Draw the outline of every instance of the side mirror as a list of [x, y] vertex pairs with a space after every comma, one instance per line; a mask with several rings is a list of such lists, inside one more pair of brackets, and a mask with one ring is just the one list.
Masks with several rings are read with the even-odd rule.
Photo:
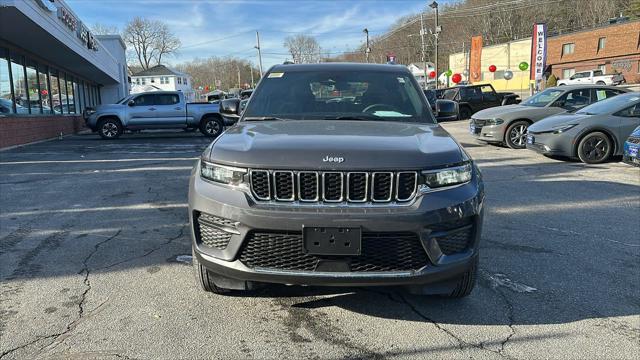
[[135, 102], [132, 98], [132, 100], [129, 100], [127, 104], [129, 106], [135, 106]]
[[220, 100], [220, 113], [223, 115], [240, 115], [241, 110], [240, 107], [240, 100], [236, 98], [222, 100]]
[[435, 115], [438, 120], [446, 118], [457, 118], [458, 114], [458, 110], [457, 103], [453, 101], [440, 99], [436, 101], [436, 113]]

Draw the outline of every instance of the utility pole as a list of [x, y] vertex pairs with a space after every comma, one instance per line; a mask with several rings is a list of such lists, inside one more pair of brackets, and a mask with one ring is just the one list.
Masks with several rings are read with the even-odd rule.
[[420, 17], [421, 31], [420, 29], [421, 42], [422, 52], [422, 56], [424, 75], [424, 88], [426, 91], [427, 87], [428, 78], [427, 75], [427, 67], [426, 54], [424, 37], [425, 33], [423, 17], [423, 13], [421, 11]]
[[366, 46], [365, 50], [366, 62], [369, 63], [369, 55], [370, 51], [369, 40], [369, 32], [367, 28], [366, 27], [363, 31], [366, 35]]
[[[431, 8], [435, 10], [435, 29], [434, 33], [435, 39], [435, 67], [437, 76], [438, 78], [438, 37], [440, 30], [440, 29], [438, 25], [438, 3], [434, 0], [433, 3], [429, 5]], [[438, 82], [436, 78], [436, 90], [438, 87]]]
[[256, 31], [256, 37], [257, 45], [253, 47], [257, 49], [257, 50], [259, 66], [260, 76], [261, 78], [263, 75], [263, 70], [261, 53], [260, 40], [258, 31]]
[[254, 80], [253, 67], [250, 63], [251, 80], [251, 88], [254, 88], [255, 87]]
[[236, 63], [238, 82], [238, 89], [241, 89], [241, 75], [240, 70], [238, 65]]

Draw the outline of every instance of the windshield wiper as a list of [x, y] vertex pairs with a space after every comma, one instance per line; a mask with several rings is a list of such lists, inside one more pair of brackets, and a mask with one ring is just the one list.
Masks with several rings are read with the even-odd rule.
[[381, 118], [377, 116], [373, 115], [344, 115], [342, 116], [329, 116], [322, 118], [325, 120], [359, 120], [363, 121], [372, 120], [380, 120]]
[[259, 116], [261, 117], [255, 116], [257, 117], [246, 117], [242, 120], [245, 121], [274, 121], [285, 120], [285, 119], [277, 117], [265, 116]]

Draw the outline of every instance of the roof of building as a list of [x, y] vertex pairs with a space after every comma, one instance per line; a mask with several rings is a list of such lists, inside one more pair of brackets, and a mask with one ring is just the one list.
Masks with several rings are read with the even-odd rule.
[[124, 49], [126, 49], [126, 45], [124, 42], [124, 41], [120, 35], [114, 34], [112, 35], [95, 35], [95, 36], [99, 41], [102, 40], [111, 40], [113, 39], [118, 40], [121, 45]]
[[159, 65], [154, 66], [147, 69], [139, 72], [132, 75], [133, 77], [144, 76], [158, 76], [167, 75], [186, 76], [186, 74], [172, 69], [164, 65], [159, 64]]

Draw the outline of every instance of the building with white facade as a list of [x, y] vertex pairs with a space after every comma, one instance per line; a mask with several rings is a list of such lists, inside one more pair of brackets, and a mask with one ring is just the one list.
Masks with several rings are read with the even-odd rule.
[[179, 91], [183, 92], [187, 101], [195, 101], [195, 92], [192, 86], [192, 82], [190, 76], [186, 74], [162, 65], [157, 65], [146, 70], [136, 73], [131, 76], [132, 88], [131, 92], [135, 93], [153, 91]]

